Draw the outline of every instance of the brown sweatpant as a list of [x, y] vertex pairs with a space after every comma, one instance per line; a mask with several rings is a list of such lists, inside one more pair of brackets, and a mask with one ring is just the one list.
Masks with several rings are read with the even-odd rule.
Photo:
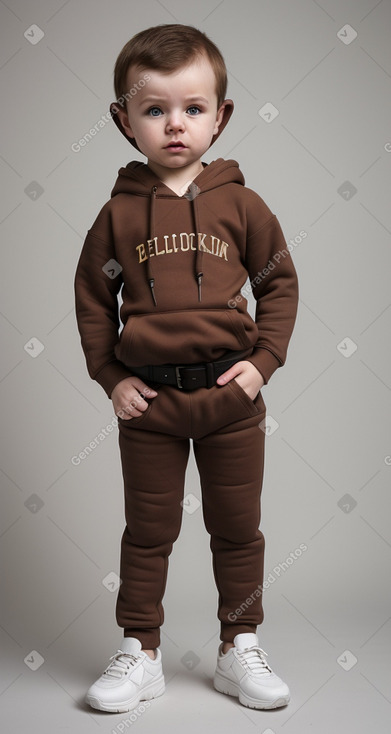
[[165, 622], [162, 601], [166, 586], [169, 556], [181, 527], [185, 477], [191, 438], [201, 486], [203, 517], [213, 556], [213, 571], [218, 593], [218, 613], [221, 640], [232, 642], [236, 634], [256, 631], [256, 626], [263, 621], [262, 597], [259, 591], [263, 583], [264, 537], [260, 529], [260, 500], [263, 476], [265, 435], [259, 424], [265, 416], [266, 407], [260, 391], [253, 402], [234, 378], [224, 386], [183, 391], [176, 387], [147, 382], [159, 392], [141, 416], [127, 420], [119, 418], [119, 443], [124, 483], [126, 526], [121, 540], [120, 586], [117, 599], [116, 618], [126, 637], [135, 637], [141, 641], [143, 648], [152, 649], [160, 645], [160, 626]]

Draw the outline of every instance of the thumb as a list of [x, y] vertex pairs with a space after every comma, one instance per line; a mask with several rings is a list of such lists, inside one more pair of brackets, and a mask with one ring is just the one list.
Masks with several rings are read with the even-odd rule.
[[239, 362], [238, 362], [233, 365], [216, 380], [217, 384], [224, 385], [238, 375], [242, 371], [240, 365], [239, 367]]

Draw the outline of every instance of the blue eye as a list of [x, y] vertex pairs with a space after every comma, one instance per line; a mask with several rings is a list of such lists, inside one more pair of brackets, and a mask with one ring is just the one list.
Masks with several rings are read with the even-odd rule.
[[192, 115], [196, 115], [200, 112], [201, 112], [200, 108], [198, 106], [192, 105], [186, 111]]
[[148, 115], [153, 116], [158, 116], [161, 114], [161, 110], [159, 107], [155, 106], [153, 107], [151, 107], [147, 112]]

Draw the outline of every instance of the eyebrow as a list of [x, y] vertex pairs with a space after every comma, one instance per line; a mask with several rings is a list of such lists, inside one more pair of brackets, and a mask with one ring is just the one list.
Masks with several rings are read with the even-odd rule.
[[[199, 101], [197, 102], [202, 102], [205, 104], [209, 104], [209, 101], [201, 95], [194, 95], [185, 98], [185, 102], [189, 103]], [[155, 101], [155, 102], [162, 101], [166, 101], [166, 97], [162, 96], [154, 95], [150, 95], [142, 99], [143, 104], [148, 102]]]

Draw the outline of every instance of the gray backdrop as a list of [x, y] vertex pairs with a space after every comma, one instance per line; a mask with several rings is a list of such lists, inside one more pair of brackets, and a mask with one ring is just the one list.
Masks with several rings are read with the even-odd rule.
[[[0, 528], [2, 575], [0, 710], [8, 731], [121, 732], [133, 725], [143, 732], [199, 731], [276, 733], [387, 732], [390, 718], [390, 623], [389, 582], [391, 546], [389, 493], [391, 470], [390, 288], [391, 61], [389, 48], [391, 5], [390, 0], [260, 0], [197, 0], [114, 0], [10, 0], [0, 3], [0, 75], [3, 129], [1, 140], [1, 319], [2, 507]], [[285, 368], [277, 371], [263, 391], [269, 414], [261, 526], [266, 538], [265, 622], [257, 631], [274, 670], [289, 683], [293, 699], [287, 708], [268, 713], [247, 709], [213, 689], [212, 680], [219, 641], [219, 625], [208, 535], [203, 527], [198, 476], [191, 451], [184, 493], [194, 496], [170, 560], [161, 648], [167, 688], [165, 695], [131, 717], [94, 712], [83, 703], [85, 691], [100, 674], [119, 645], [121, 634], [114, 617], [118, 583], [120, 538], [124, 527], [122, 484], [116, 429], [78, 464], [73, 460], [113, 418], [112, 403], [87, 373], [75, 320], [72, 279], [86, 233], [109, 196], [119, 168], [138, 156], [109, 120], [83, 148], [78, 142], [107, 112], [114, 95], [111, 76], [118, 52], [133, 34], [151, 25], [170, 22], [191, 23], [208, 33], [224, 53], [229, 73], [229, 94], [237, 106], [228, 127], [203, 159], [234, 158], [239, 162], [248, 186], [256, 190], [277, 215], [291, 248], [300, 283], [300, 309]]]

